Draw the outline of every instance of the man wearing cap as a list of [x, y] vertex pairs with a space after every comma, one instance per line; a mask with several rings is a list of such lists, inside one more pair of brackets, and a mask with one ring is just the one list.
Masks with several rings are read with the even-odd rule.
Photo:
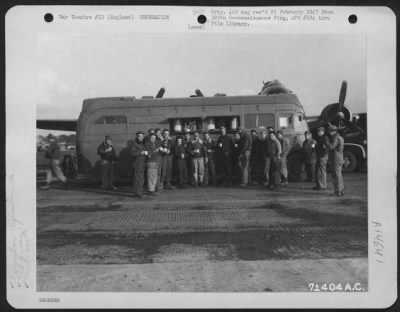
[[201, 186], [203, 186], [204, 178], [204, 163], [208, 161], [207, 155], [207, 151], [201, 139], [200, 138], [200, 134], [196, 131], [194, 134], [194, 139], [191, 143], [190, 148], [190, 153], [192, 157], [193, 174], [194, 182], [194, 187]]
[[232, 168], [231, 155], [233, 148], [233, 141], [231, 137], [227, 134], [227, 131], [225, 127], [221, 127], [221, 134], [219, 138], [218, 137], [217, 146], [218, 152], [220, 155], [221, 163], [223, 167], [223, 185], [230, 186], [232, 185]]
[[240, 135], [240, 146], [239, 155], [238, 159], [241, 171], [241, 186], [244, 187], [248, 186], [250, 184], [249, 173], [249, 169], [251, 153], [252, 145], [252, 138], [250, 134], [246, 132], [243, 128], [239, 128], [238, 131]]
[[344, 187], [342, 173], [343, 158], [344, 140], [337, 132], [337, 127], [333, 125], [329, 125], [329, 136], [326, 142], [329, 149], [329, 158], [331, 162], [332, 166], [332, 176], [333, 180], [334, 192], [332, 195], [340, 196], [340, 197], [344, 195]]
[[160, 164], [160, 159], [161, 157], [159, 153], [159, 149], [160, 145], [156, 139], [155, 133], [149, 134], [149, 139], [147, 143], [145, 143], [145, 149], [148, 153], [147, 158], [147, 182], [148, 190], [150, 195], [157, 195], [159, 191], [157, 187], [158, 184], [159, 174], [158, 168]]
[[280, 166], [282, 150], [281, 145], [278, 139], [277, 139], [275, 131], [270, 131], [269, 134], [269, 138], [271, 143], [271, 147], [269, 155], [270, 155], [271, 163], [271, 169], [270, 167], [271, 172], [270, 174], [269, 189], [273, 189], [279, 186], [280, 180], [280, 170], [281, 164]]
[[204, 145], [206, 149], [207, 153], [207, 158], [205, 158], [205, 164], [204, 183], [205, 185], [216, 184], [215, 156], [216, 148], [216, 142], [213, 140], [208, 132], [207, 131], [204, 135]]
[[254, 160], [254, 169], [252, 169], [255, 173], [253, 184], [262, 184], [265, 180], [265, 166], [268, 143], [269, 140], [267, 132], [265, 128], [260, 128], [258, 137], [256, 142], [256, 146], [254, 149], [254, 140], [253, 143], [253, 150], [251, 156]]
[[60, 152], [60, 148], [58, 144], [55, 136], [51, 135], [50, 134], [49, 139], [50, 144], [45, 154], [45, 158], [49, 159], [48, 168], [46, 171], [46, 185], [39, 187], [44, 190], [48, 190], [53, 179], [54, 174], [58, 179], [62, 181], [65, 187], [68, 187], [68, 180], [64, 175], [60, 167], [60, 159], [61, 155]]
[[145, 144], [149, 141], [152, 134], [155, 134], [155, 130], [153, 128], [149, 128], [151, 129], [148, 129], [148, 133], [147, 136], [145, 136], [143, 140], [144, 144]]
[[249, 174], [249, 182], [252, 186], [257, 184], [257, 156], [258, 144], [259, 140], [257, 132], [255, 129], [251, 129], [252, 146], [250, 155]]
[[158, 149], [159, 159], [159, 163], [157, 167], [158, 172], [157, 181], [157, 188], [158, 192], [161, 192], [163, 188], [163, 184], [161, 180], [162, 174], [162, 159], [163, 153], [161, 152], [162, 144], [163, 140], [162, 131], [160, 128], [156, 128], [155, 131], [156, 139], [156, 143], [158, 147], [161, 147]]
[[315, 175], [316, 153], [316, 142], [312, 137], [310, 131], [305, 131], [305, 140], [303, 143], [302, 149], [303, 153], [303, 161], [306, 173], [307, 179], [304, 181], [310, 182], [314, 182], [315, 180]]
[[133, 157], [133, 191], [136, 196], [140, 198], [143, 197], [144, 174], [145, 170], [146, 162], [146, 156], [149, 154], [145, 147], [143, 142], [144, 134], [141, 130], [136, 133], [136, 138], [132, 146], [131, 150], [131, 154]]
[[241, 165], [239, 162], [239, 158], [241, 147], [240, 137], [240, 133], [237, 131], [236, 130], [233, 134], [233, 150], [231, 154], [232, 170], [232, 175], [240, 177], [241, 175]]
[[183, 145], [186, 151], [186, 155], [187, 155], [186, 159], [187, 173], [188, 171], [187, 178], [187, 184], [194, 185], [193, 176], [193, 172], [192, 161], [190, 153], [190, 149], [192, 138], [191, 134], [189, 130], [186, 130], [183, 140]]
[[271, 127], [267, 127], [267, 130], [263, 130], [263, 136], [265, 136], [265, 140], [263, 143], [263, 149], [262, 147], [264, 158], [264, 172], [265, 180], [264, 185], [268, 187], [271, 185], [271, 181], [273, 180], [271, 172], [272, 158], [271, 151], [273, 147], [272, 146], [272, 142], [270, 138], [270, 133], [274, 132], [274, 129]]
[[280, 129], [278, 132], [277, 130], [277, 137], [281, 145], [282, 150], [281, 155], [280, 169], [281, 181], [280, 185], [286, 185], [288, 184], [288, 180], [287, 161], [287, 157], [289, 150], [288, 141], [283, 137], [283, 133]]
[[101, 159], [101, 168], [102, 184], [102, 188], [107, 189], [111, 189], [116, 190], [116, 187], [114, 185], [114, 170], [115, 163], [117, 159], [116, 153], [111, 140], [111, 136], [106, 136], [104, 141], [98, 146], [97, 152]]
[[173, 156], [173, 143], [172, 139], [169, 134], [169, 130], [168, 129], [164, 129], [162, 133], [163, 137], [161, 154], [162, 156], [161, 183], [164, 185], [165, 189], [173, 189], [176, 188], [172, 186], [171, 182], [172, 178]]
[[176, 139], [176, 143], [173, 152], [174, 156], [175, 156], [177, 168], [178, 186], [181, 188], [185, 188], [187, 185], [188, 178], [187, 165], [186, 160], [188, 156], [187, 150], [186, 149], [183, 143], [183, 138], [179, 135]]
[[329, 147], [327, 143], [327, 138], [325, 134], [325, 128], [322, 126], [317, 129], [317, 134], [316, 157], [316, 169], [315, 173], [316, 181], [316, 186], [313, 187], [314, 190], [325, 190], [327, 186], [326, 183], [326, 170], [328, 159], [329, 151]]

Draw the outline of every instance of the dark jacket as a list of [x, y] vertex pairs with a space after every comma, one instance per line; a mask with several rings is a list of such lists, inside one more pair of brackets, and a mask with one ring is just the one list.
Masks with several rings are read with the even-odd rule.
[[183, 143], [180, 145], [176, 144], [174, 150], [173, 155], [178, 159], [182, 159], [182, 154], [183, 154], [185, 159], [186, 159], [188, 155], [188, 151], [184, 144]]
[[135, 139], [131, 149], [131, 154], [133, 157], [133, 159], [134, 163], [141, 162], [146, 160], [146, 156], [141, 153], [146, 150], [143, 141], [141, 142], [137, 139]]
[[316, 152], [316, 156], [319, 158], [323, 158], [328, 157], [329, 151], [329, 147], [327, 143], [327, 136], [322, 136], [317, 138]]
[[258, 139], [257, 144], [257, 154], [256, 158], [259, 160], [263, 159], [267, 157], [270, 157], [271, 147], [271, 142], [269, 138], [265, 138], [267, 139]]
[[190, 157], [191, 141], [192, 140], [188, 141], [184, 139], [182, 144], [184, 147], [185, 148], [187, 157]]
[[334, 163], [343, 163], [343, 158], [344, 140], [339, 134], [335, 134], [326, 141], [327, 144], [329, 148], [329, 157], [333, 164]]
[[212, 154], [216, 152], [217, 145], [215, 141], [210, 138], [208, 141], [204, 140], [203, 143], [207, 152], [208, 155]]
[[287, 157], [287, 156], [289, 152], [289, 147], [287, 139], [283, 138], [282, 139], [278, 139], [281, 145], [282, 150], [281, 155], [281, 157]]
[[[115, 150], [113, 146], [112, 145], [108, 145], [104, 142], [100, 144], [97, 150], [98, 155], [99, 155], [102, 160], [113, 161], [117, 160], [117, 158]], [[112, 150], [106, 151], [110, 146]]]
[[281, 144], [277, 138], [273, 139], [274, 140], [269, 139], [271, 146], [270, 153], [269, 153], [271, 158], [273, 158], [280, 157], [282, 152]]
[[250, 134], [244, 131], [241, 133], [240, 144], [240, 154], [243, 154], [248, 151], [251, 151], [252, 147], [252, 138]]
[[60, 159], [61, 154], [60, 152], [60, 148], [57, 142], [51, 142], [45, 154], [45, 158], [50, 159], [57, 160], [55, 159]]
[[259, 143], [260, 139], [257, 137], [252, 137], [252, 141], [251, 156], [251, 160], [254, 161], [256, 160], [259, 152]]
[[[200, 158], [207, 157], [207, 151], [202, 141], [195, 141], [195, 140], [191, 142], [190, 147], [190, 153], [193, 158]], [[197, 151], [198, 149], [198, 153]]]
[[161, 143], [161, 147], [165, 148], [169, 151], [168, 152], [162, 151], [160, 151], [161, 156], [165, 156], [172, 155], [173, 149], [173, 144], [172, 139], [168, 138], [169, 139], [164, 139]]
[[160, 147], [160, 143], [159, 141], [155, 141], [153, 144], [151, 141], [147, 141], [144, 145], [145, 150], [149, 151], [148, 152], [148, 162], [159, 162], [161, 158], [160, 153], [159, 155], [158, 148]]
[[312, 163], [316, 162], [316, 141], [313, 139], [308, 139], [310, 140], [305, 140], [302, 147], [303, 153], [304, 162], [307, 163]]
[[230, 136], [226, 134], [227, 135], [223, 136], [222, 135], [218, 138], [217, 145], [218, 150], [223, 153], [231, 153], [233, 148], [233, 140]]

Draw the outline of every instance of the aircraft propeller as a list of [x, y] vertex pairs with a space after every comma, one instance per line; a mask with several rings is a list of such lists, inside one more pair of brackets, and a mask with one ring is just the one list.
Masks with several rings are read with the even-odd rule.
[[343, 80], [342, 83], [340, 91], [339, 100], [338, 104], [339, 104], [338, 112], [342, 112], [342, 111], [344, 104], [346, 96], [347, 90], [347, 81]]

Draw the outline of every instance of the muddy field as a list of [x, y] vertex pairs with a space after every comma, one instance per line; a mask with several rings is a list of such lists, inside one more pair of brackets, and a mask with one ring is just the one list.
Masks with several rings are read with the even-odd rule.
[[217, 187], [165, 190], [159, 197], [134, 198], [129, 185], [120, 185], [118, 191], [101, 191], [96, 184], [76, 180], [68, 190], [56, 187], [48, 191], [37, 190], [37, 261], [38, 267], [37, 286], [40, 291], [220, 291], [308, 291], [308, 283], [360, 283], [363, 290], [367, 290], [367, 173], [352, 173], [345, 176], [346, 195], [341, 198], [330, 196], [330, 191], [312, 191], [310, 183], [292, 183], [287, 187], [271, 191], [260, 186], [244, 188], [236, 187], [229, 188]]

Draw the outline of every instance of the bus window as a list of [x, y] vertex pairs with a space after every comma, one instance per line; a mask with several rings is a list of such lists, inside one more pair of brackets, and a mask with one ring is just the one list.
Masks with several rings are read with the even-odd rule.
[[202, 123], [202, 119], [197, 117], [193, 117], [195, 118], [173, 118], [169, 119], [169, 127], [171, 131], [169, 132], [174, 133], [178, 133], [188, 131], [192, 131], [201, 130], [203, 127]]
[[[222, 127], [226, 127], [228, 131], [231, 130], [236, 130], [240, 125], [240, 117], [238, 116], [207, 116], [205, 125], [208, 131], [218, 130]], [[209, 127], [210, 123], [213, 126]]]
[[126, 116], [102, 116], [95, 121], [95, 124], [127, 124], [127, 120]]
[[245, 125], [244, 125], [246, 129], [252, 129], [257, 128], [263, 126], [263, 127], [267, 127], [269, 126], [274, 127], [274, 115], [272, 114], [247, 114], [245, 115], [244, 116], [244, 121]]
[[274, 117], [274, 115], [272, 114], [258, 114], [258, 122], [257, 127], [262, 127], [260, 126], [268, 127], [270, 126], [275, 128]]
[[279, 119], [279, 128], [282, 129], [292, 128], [292, 122], [293, 118], [290, 116], [280, 116]]

